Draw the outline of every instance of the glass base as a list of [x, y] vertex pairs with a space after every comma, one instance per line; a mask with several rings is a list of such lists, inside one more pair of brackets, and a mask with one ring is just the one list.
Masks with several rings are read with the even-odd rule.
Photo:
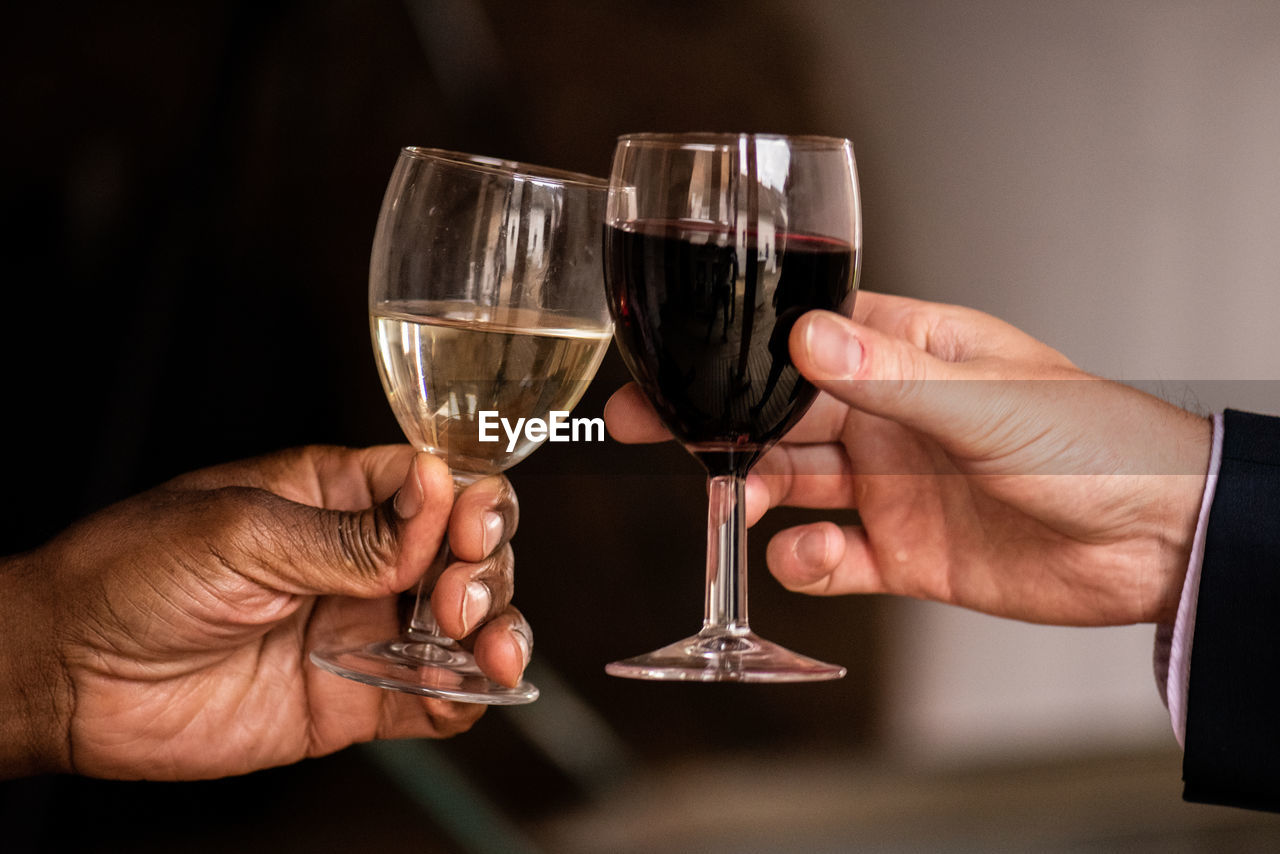
[[396, 640], [379, 642], [353, 648], [311, 651], [310, 660], [319, 667], [333, 674], [373, 686], [447, 700], [492, 705], [515, 705], [533, 702], [539, 695], [538, 688], [526, 680], [511, 688], [492, 681], [476, 665], [472, 656], [451, 640], [431, 638], [414, 633]]
[[748, 629], [707, 631], [646, 654], [607, 664], [607, 674], [620, 677], [648, 680], [719, 682], [776, 683], [832, 680], [844, 677], [847, 671], [844, 667], [826, 663], [798, 654], [757, 636]]

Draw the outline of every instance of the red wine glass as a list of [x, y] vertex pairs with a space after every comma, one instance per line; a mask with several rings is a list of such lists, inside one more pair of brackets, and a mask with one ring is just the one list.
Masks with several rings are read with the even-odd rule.
[[615, 337], [627, 366], [669, 430], [708, 470], [709, 513], [704, 622], [698, 634], [643, 655], [608, 664], [608, 674], [639, 679], [756, 682], [810, 681], [842, 678], [845, 668], [799, 655], [754, 634], [748, 626], [744, 481], [752, 465], [801, 417], [816, 397], [816, 389], [800, 376], [789, 357], [788, 336], [799, 316], [814, 308], [849, 313], [856, 290], [861, 242], [859, 194], [851, 142], [828, 137], [743, 134], [638, 134], [620, 137], [614, 153], [605, 228], [605, 266]]

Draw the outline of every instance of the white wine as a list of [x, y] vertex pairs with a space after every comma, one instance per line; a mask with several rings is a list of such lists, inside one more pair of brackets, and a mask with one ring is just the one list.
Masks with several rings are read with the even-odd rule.
[[412, 300], [376, 304], [370, 320], [380, 375], [391, 406], [410, 444], [443, 457], [454, 471], [481, 474], [501, 472], [531, 453], [541, 442], [522, 436], [509, 450], [506, 435], [498, 442], [480, 442], [480, 412], [495, 411], [503, 418], [547, 418], [551, 411], [568, 411], [579, 401], [605, 354], [612, 333], [609, 328], [530, 309], [476, 306], [470, 303]]

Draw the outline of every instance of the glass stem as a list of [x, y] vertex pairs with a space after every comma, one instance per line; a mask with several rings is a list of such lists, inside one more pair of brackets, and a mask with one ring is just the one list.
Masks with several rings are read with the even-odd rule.
[[[446, 532], [439, 549], [417, 586], [416, 598], [408, 626], [408, 634], [415, 640], [440, 643], [445, 645], [455, 643], [452, 639], [441, 634], [438, 623], [431, 609], [431, 593], [436, 580], [449, 564], [452, 556]], [[471, 473], [452, 471], [455, 499], [463, 490], [484, 476]]]
[[737, 474], [711, 476], [708, 481], [709, 499], [705, 614], [702, 635], [742, 634], [748, 632], [746, 569], [745, 479]]
[[431, 593], [435, 581], [448, 565], [451, 554], [446, 536], [426, 572], [418, 583], [416, 597], [408, 630], [411, 637], [416, 640], [444, 643], [452, 643], [452, 639], [441, 635], [438, 623], [431, 609]]

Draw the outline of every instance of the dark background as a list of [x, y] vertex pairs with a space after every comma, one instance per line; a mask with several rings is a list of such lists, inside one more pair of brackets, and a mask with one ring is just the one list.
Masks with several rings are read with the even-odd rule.
[[[0, 160], [6, 290], [3, 326], [9, 497], [0, 525], [0, 553], [32, 549], [85, 513], [197, 467], [309, 442], [360, 445], [401, 440], [374, 371], [365, 312], [368, 250], [382, 194], [399, 146], [413, 144], [476, 152], [605, 175], [615, 135], [635, 130], [750, 130], [851, 135], [814, 117], [792, 82], [804, 49], [781, 8], [738, 2], [608, 4], [371, 2], [26, 5], [0, 38], [6, 139]], [[602, 665], [692, 633], [700, 620], [705, 496], [698, 464], [676, 447], [632, 448], [609, 444], [548, 446], [511, 473], [522, 502], [517, 601], [536, 628], [538, 666], [550, 669], [613, 730], [627, 760], [661, 761], [703, 752], [863, 744], [876, 724], [874, 600], [806, 601], [785, 595], [763, 570], [764, 535], [803, 514], [774, 517], [753, 537], [753, 611], [762, 634], [851, 668], [844, 682], [785, 688], [651, 685], [607, 678]], [[393, 844], [409, 810], [396, 785], [358, 750], [237, 780], [171, 785], [57, 779], [7, 785], [7, 825], [38, 847], [80, 844], [123, 850], [168, 847], [180, 831], [289, 851], [337, 832], [319, 817], [340, 813], [347, 832]], [[501, 808], [520, 820], [590, 796], [591, 780], [575, 778], [497, 710], [442, 750]], [[594, 416], [626, 377], [615, 351], [578, 412]]]

